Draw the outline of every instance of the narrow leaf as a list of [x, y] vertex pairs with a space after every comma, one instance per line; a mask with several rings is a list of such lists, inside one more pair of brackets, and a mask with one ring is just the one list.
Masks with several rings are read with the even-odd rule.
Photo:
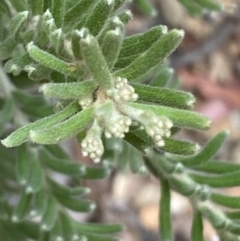
[[57, 215], [57, 206], [55, 200], [52, 196], [49, 196], [47, 202], [47, 206], [45, 210], [44, 214], [41, 221], [41, 230], [48, 231], [52, 229], [56, 221]]
[[12, 219], [13, 222], [19, 222], [23, 220], [23, 219], [27, 213], [29, 209], [30, 201], [31, 201], [32, 195], [28, 194], [27, 194], [24, 192], [22, 192], [20, 198], [20, 200], [13, 214]]
[[55, 144], [61, 141], [62, 140], [72, 137], [76, 135], [85, 129], [92, 120], [93, 118], [94, 110], [93, 108], [89, 108], [81, 111], [76, 114], [75, 114], [66, 120], [58, 124], [56, 124], [48, 128], [48, 127], [43, 129], [31, 130], [29, 134], [30, 135], [30, 139], [34, 142], [44, 144]]
[[59, 72], [63, 74], [69, 75], [76, 76], [77, 70], [78, 67], [73, 64], [65, 62], [56, 57], [49, 53], [42, 50], [35, 45], [33, 44], [35, 43], [31, 42], [27, 45], [27, 50], [31, 58], [35, 60], [37, 62], [51, 69]]
[[240, 170], [240, 165], [236, 163], [232, 163], [221, 161], [209, 161], [197, 166], [190, 167], [192, 168], [192, 169], [200, 171], [207, 173], [221, 174], [225, 174], [230, 172], [234, 172], [238, 170]]
[[86, 223], [74, 222], [74, 226], [80, 231], [78, 232], [83, 232], [93, 234], [109, 234], [118, 233], [123, 231], [123, 227], [121, 225], [117, 224], [102, 224]]
[[219, 205], [231, 208], [239, 209], [240, 207], [240, 197], [238, 196], [239, 197], [227, 196], [222, 194], [216, 193], [212, 193], [210, 197], [210, 200], [215, 203]]
[[157, 41], [146, 51], [137, 57], [130, 65], [123, 69], [115, 72], [114, 75], [116, 76], [120, 76], [126, 78], [130, 81], [137, 79], [143, 75], [156, 65], [162, 62], [174, 51], [181, 41], [185, 33], [181, 30], [173, 30], [165, 34]]
[[82, 195], [87, 194], [91, 191], [90, 190], [89, 188], [81, 187], [76, 187], [74, 188], [68, 187], [61, 185], [58, 183], [49, 178], [47, 180], [53, 193], [54, 193], [65, 196], [78, 196]]
[[165, 68], [161, 70], [160, 70], [150, 83], [151, 86], [164, 87], [172, 76], [174, 72], [174, 70], [170, 68]]
[[113, 8], [114, 1], [106, 0], [102, 0], [100, 1], [96, 1], [96, 2], [86, 20], [84, 27], [88, 29], [93, 36], [97, 36], [102, 28], [105, 22], [108, 18]]
[[197, 2], [186, 0], [178, 0], [187, 10], [190, 13], [188, 14], [195, 15], [199, 14], [203, 12], [203, 8], [196, 3]]
[[51, 11], [57, 27], [58, 28], [62, 27], [63, 22], [64, 18], [65, 10], [65, 2], [67, 1], [63, 0], [52, 0], [51, 7]]
[[41, 86], [40, 89], [44, 94], [45, 96], [53, 98], [66, 99], [77, 99], [79, 100], [84, 98], [90, 95], [94, 92], [97, 87], [97, 83], [91, 80], [87, 80], [82, 82], [68, 83], [48, 83]]
[[136, 84], [132, 84], [133, 88], [134, 87], [135, 91], [138, 95], [140, 101], [144, 101], [153, 103], [157, 103], [161, 105], [167, 106], [184, 109], [188, 109], [193, 107], [193, 103], [195, 102], [195, 99], [193, 95], [187, 92], [165, 88], [156, 87], [145, 85]]
[[30, 171], [29, 163], [29, 159], [28, 154], [27, 147], [26, 145], [22, 145], [16, 150], [18, 151], [18, 155], [16, 169], [18, 183], [21, 185], [26, 185], [29, 177]]
[[86, 173], [81, 176], [81, 178], [86, 179], [99, 179], [104, 178], [110, 175], [110, 170], [107, 168], [99, 168], [91, 167], [87, 167], [86, 169]]
[[85, 175], [85, 167], [81, 164], [78, 162], [74, 162], [69, 159], [63, 159], [57, 158], [52, 155], [47, 151], [43, 149], [40, 152], [40, 157], [41, 159], [48, 168], [50, 168], [50, 169], [63, 174], [77, 176], [82, 176], [84, 173]]
[[152, 5], [148, 0], [135, 0], [135, 1], [137, 5], [143, 13], [144, 13], [151, 16], [156, 16], [157, 13], [155, 9]]
[[46, 209], [47, 205], [48, 196], [46, 194], [46, 190], [42, 189], [41, 189], [36, 193], [35, 194], [33, 198], [33, 207], [30, 211], [30, 215], [31, 217], [42, 216], [44, 213]]
[[202, 164], [213, 158], [213, 157], [217, 152], [220, 148], [226, 139], [229, 134], [229, 132], [227, 131], [223, 131], [218, 134], [205, 145], [203, 149], [199, 151], [196, 155], [182, 158], [180, 157], [176, 159], [177, 162], [181, 162], [185, 165], [189, 167], [201, 165]]
[[44, 13], [43, 12], [44, 4], [44, 0], [33, 0], [35, 1], [31, 1], [30, 4], [32, 12], [33, 17], [34, 16], [40, 14]]
[[161, 240], [164, 241], [173, 241], [174, 239], [172, 228], [171, 214], [170, 205], [170, 199], [171, 201], [170, 193], [170, 189], [168, 181], [164, 179], [161, 179], [161, 198], [159, 208], [160, 208], [159, 213], [159, 229], [161, 236]]
[[70, 116], [78, 110], [79, 106], [75, 101], [70, 104], [65, 108], [61, 111], [53, 115], [46, 117], [35, 122], [34, 122], [22, 127], [14, 132], [6, 138], [0, 142], [7, 147], [12, 147], [20, 145], [27, 140], [29, 133], [30, 130], [36, 130], [40, 128], [45, 127], [45, 128], [63, 120]]
[[100, 47], [96, 38], [91, 35], [87, 35], [85, 39], [84, 37], [80, 42], [83, 59], [84, 59], [86, 66], [92, 75], [94, 79], [102, 88], [107, 88], [105, 89], [112, 87], [113, 83], [110, 72], [109, 71], [108, 66], [105, 60]]
[[35, 155], [31, 154], [28, 156], [29, 160], [29, 167], [31, 171], [30, 176], [27, 182], [26, 188], [26, 192], [29, 193], [35, 193], [39, 191], [43, 186], [43, 173], [42, 168], [39, 162], [34, 156]]
[[[119, 54], [123, 39], [123, 33], [121, 29], [120, 28], [116, 28], [115, 30], [108, 31], [105, 36], [102, 45], [102, 52], [108, 65], [109, 69], [112, 69], [116, 61]], [[108, 47], [111, 46], [111, 48]]]
[[201, 184], [205, 184], [210, 186], [213, 187], [219, 188], [232, 187], [239, 186], [240, 184], [240, 178], [239, 180], [240, 171], [236, 171], [234, 172], [225, 174], [217, 175], [205, 176], [207, 175], [190, 174], [190, 177], [197, 182]]
[[81, 212], [90, 212], [94, 210], [96, 206], [92, 201], [76, 199], [69, 196], [68, 197], [63, 195], [55, 194], [55, 196], [60, 203], [69, 209], [74, 211]]
[[16, 39], [18, 34], [21, 30], [27, 20], [29, 13], [28, 11], [23, 11], [25, 12], [20, 12], [16, 14], [16, 15], [12, 20], [9, 27], [9, 31], [12, 37]]
[[82, 1], [77, 1], [75, 5], [67, 11], [64, 20], [64, 24], [67, 25], [73, 22], [74, 21], [78, 21], [79, 17], [81, 17], [85, 14], [89, 14], [89, 10], [91, 5], [96, 1], [94, 0], [80, 0]]
[[201, 213], [197, 210], [195, 210], [193, 215], [193, 219], [191, 231], [191, 240], [194, 241], [204, 241], [203, 234], [203, 222]]
[[195, 2], [201, 6], [210, 10], [217, 11], [221, 10], [222, 9], [221, 5], [214, 2], [210, 0], [194, 0]]
[[156, 26], [154, 27], [153, 27], [147, 31], [146, 32], [127, 37], [124, 39], [122, 47], [120, 53], [119, 58], [121, 58], [138, 54], [142, 53], [146, 51], [165, 34], [167, 33], [167, 27], [165, 26]]
[[17, 45], [17, 43], [14, 39], [13, 37], [10, 37], [6, 39], [1, 43], [0, 44], [0, 60], [4, 60], [10, 57], [13, 51]]

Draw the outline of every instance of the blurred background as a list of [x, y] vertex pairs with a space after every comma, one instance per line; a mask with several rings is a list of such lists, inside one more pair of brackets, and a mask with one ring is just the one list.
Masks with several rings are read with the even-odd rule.
[[[209, 117], [212, 121], [212, 128], [208, 131], [199, 133], [191, 131], [182, 131], [178, 134], [182, 139], [194, 141], [202, 145], [221, 130], [228, 129], [232, 132], [227, 141], [219, 152], [216, 158], [227, 161], [240, 162], [240, 6], [239, 0], [218, 0], [226, 5], [224, 11], [218, 12], [205, 11], [203, 15], [192, 17], [177, 0], [150, 0], [156, 11], [154, 16], [147, 16], [134, 2], [125, 7], [131, 9], [135, 19], [129, 22], [127, 29], [127, 35], [143, 32], [156, 25], [162, 24], [167, 25], [169, 29], [174, 28], [180, 28], [185, 30], [185, 37], [180, 47], [171, 56], [168, 63], [175, 69], [175, 75], [170, 81], [179, 81], [180, 88], [189, 91], [195, 95], [196, 99], [195, 110]], [[122, 239], [126, 241], [158, 241], [158, 212], [160, 189], [158, 181], [148, 175], [133, 174], [128, 171], [123, 172], [115, 169], [109, 178], [96, 182], [85, 183], [92, 189], [91, 198], [97, 202], [98, 208], [92, 215], [81, 218], [94, 222], [119, 222], [124, 224], [126, 228], [122, 235]], [[172, 197], [172, 217], [175, 233], [175, 241], [190, 241], [191, 217], [192, 211], [187, 199], [173, 192]], [[214, 230], [209, 223], [204, 223], [205, 241], [218, 241]], [[240, 195], [240, 188], [233, 188], [223, 191], [231, 195]], [[73, 145], [73, 150], [75, 157], [82, 158], [77, 145]], [[231, 7], [235, 4], [235, 8]]]

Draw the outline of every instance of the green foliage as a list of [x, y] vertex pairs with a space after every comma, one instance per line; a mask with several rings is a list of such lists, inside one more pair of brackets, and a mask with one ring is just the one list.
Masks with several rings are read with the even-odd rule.
[[[231, 197], [210, 189], [216, 188], [239, 186], [240, 165], [214, 160], [215, 155], [227, 137], [228, 132], [221, 132], [200, 149], [198, 144], [175, 139], [173, 134], [182, 128], [205, 130], [209, 128], [210, 122], [207, 118], [193, 111], [194, 97], [189, 93], [166, 86], [173, 73], [172, 69], [168, 67], [166, 59], [178, 46], [184, 35], [184, 31], [175, 29], [168, 31], [166, 26], [156, 26], [141, 34], [125, 37], [125, 26], [133, 17], [128, 10], [119, 10], [126, 0], [81, 0], [76, 2], [68, 0], [55, 1], [35, 0], [30, 1], [2, 0], [0, 4], [0, 75], [0, 132], [3, 145], [0, 146], [1, 159], [0, 166], [0, 230], [1, 240], [18, 240], [59, 241], [63, 240], [106, 241], [120, 240], [112, 235], [122, 231], [122, 226], [117, 224], [104, 224], [82, 223], [75, 221], [68, 211], [81, 212], [92, 212], [97, 205], [86, 197], [91, 190], [81, 185], [86, 178], [96, 180], [109, 176], [112, 167], [129, 168], [132, 172], [146, 174], [150, 172], [160, 181], [161, 193], [159, 220], [159, 228], [162, 240], [173, 240], [173, 233], [170, 208], [171, 190], [175, 190], [190, 200], [193, 207], [192, 240], [203, 241], [203, 218], [207, 219], [217, 231], [221, 240], [235, 241], [240, 239], [239, 210], [239, 197]], [[57, 143], [71, 137], [76, 138], [84, 156], [88, 156], [95, 162], [103, 162], [98, 167], [85, 165], [70, 158]], [[178, 0], [193, 14], [200, 12], [205, 8], [217, 11], [220, 7], [208, 0]], [[155, 15], [156, 11], [149, 2], [135, 0], [136, 4], [149, 15]], [[66, 177], [68, 181], [62, 184], [56, 178], [56, 174]], [[212, 208], [214, 204], [234, 210], [230, 211], [216, 207]], [[10, 200], [12, 196], [18, 197], [15, 203]], [[37, 94], [36, 89], [40, 89], [41, 95]]]

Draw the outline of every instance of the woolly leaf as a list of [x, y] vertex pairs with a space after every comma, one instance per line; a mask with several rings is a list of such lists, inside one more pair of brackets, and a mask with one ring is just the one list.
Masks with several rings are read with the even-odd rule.
[[31, 58], [35, 60], [37, 62], [45, 66], [46, 67], [50, 68], [63, 74], [69, 75], [76, 76], [78, 67], [74, 64], [68, 63], [63, 61], [49, 53], [42, 50], [35, 45], [33, 44], [35, 43], [31, 42], [27, 45], [27, 50]]
[[174, 239], [173, 235], [171, 218], [170, 203], [171, 198], [170, 195], [170, 189], [168, 181], [164, 179], [161, 179], [161, 193], [159, 217], [159, 229], [161, 233], [161, 240], [164, 241], [169, 241]]
[[185, 165], [189, 167], [196, 166], [200, 165], [206, 162], [212, 158], [220, 148], [226, 139], [229, 134], [229, 132], [227, 131], [223, 131], [218, 134], [206, 144], [204, 148], [198, 153], [196, 155], [182, 158], [181, 157], [177, 157], [176, 161], [178, 162], [182, 162]]
[[112, 86], [113, 85], [111, 76], [106, 62], [103, 55], [100, 47], [96, 38], [91, 35], [88, 35], [80, 41], [80, 44], [83, 58], [88, 69], [92, 75], [95, 81], [103, 88], [108, 88]]
[[174, 90], [166, 88], [159, 88], [151, 86], [145, 85], [136, 84], [132, 84], [135, 90], [139, 97], [139, 101], [143, 101], [161, 104], [162, 105], [167, 106], [184, 109], [188, 109], [193, 107], [193, 102], [194, 104], [195, 99], [192, 94], [182, 91], [178, 90]]
[[40, 87], [40, 91], [42, 91], [45, 96], [53, 98], [66, 99], [83, 99], [92, 94], [97, 87], [97, 83], [91, 80], [85, 80], [87, 81], [72, 83], [49, 83], [45, 84]]
[[155, 43], [165, 34], [167, 33], [167, 27], [165, 26], [155, 26], [150, 29], [144, 33], [142, 33], [127, 37], [123, 40], [123, 44], [119, 55], [119, 58], [121, 58], [129, 56], [143, 53], [146, 51]]
[[43, 13], [44, 4], [44, 0], [33, 0], [35, 1], [31, 1], [30, 4], [33, 16]]
[[57, 27], [60, 28], [62, 26], [64, 18], [65, 10], [65, 2], [67, 1], [63, 0], [52, 0], [51, 7], [51, 11]]
[[83, 0], [76, 2], [76, 4], [66, 12], [64, 20], [64, 24], [67, 25], [73, 22], [74, 21], [78, 21], [78, 19], [82, 17], [85, 14], [89, 14], [91, 8], [89, 7], [96, 1], [92, 0]]
[[76, 135], [85, 129], [92, 120], [93, 118], [93, 108], [88, 108], [77, 113], [70, 117], [66, 120], [60, 123], [58, 123], [52, 126], [42, 129], [31, 130], [29, 134], [30, 138], [33, 142], [44, 144], [55, 144], [61, 141], [62, 140], [72, 137]]
[[114, 1], [104, 0], [99, 0], [101, 1], [96, 1], [96, 2], [86, 20], [84, 27], [90, 30], [90, 31], [93, 36], [97, 36], [104, 24], [111, 12], [113, 8]]
[[18, 34], [21, 30], [24, 24], [27, 20], [29, 13], [28, 11], [23, 11], [25, 12], [21, 12], [16, 15], [12, 20], [10, 24], [9, 29], [10, 34], [13, 38], [17, 39], [17, 36]]
[[29, 133], [30, 130], [36, 130], [40, 128], [45, 127], [45, 128], [63, 120], [70, 116], [78, 110], [79, 106], [75, 101], [70, 104], [65, 108], [61, 111], [53, 115], [44, 118], [37, 121], [24, 126], [14, 132], [6, 138], [0, 142], [7, 147], [12, 147], [20, 145], [27, 140]]
[[72, 51], [75, 58], [75, 59], [79, 60], [82, 59], [80, 44], [80, 41], [83, 36], [84, 32], [86, 31], [86, 34], [90, 34], [87, 31], [87, 30], [83, 31], [75, 30], [74, 32], [73, 30], [71, 37]]
[[166, 58], [172, 53], [182, 40], [184, 33], [182, 30], [173, 30], [165, 34], [157, 41], [146, 51], [138, 56], [130, 65], [123, 69], [115, 72], [114, 75], [116, 76], [120, 76], [126, 78], [130, 81], [132, 81], [142, 76], [143, 75], [156, 65], [164, 61], [165, 57]]
[[194, 153], [199, 149], [199, 145], [198, 144], [184, 141], [182, 141], [170, 138], [164, 138], [165, 145], [164, 145], [161, 149], [169, 153], [180, 155], [184, 155], [184, 156], [188, 155], [192, 155]]
[[[116, 61], [119, 54], [121, 45], [123, 40], [123, 33], [121, 29], [119, 28], [114, 29], [116, 30], [111, 30], [107, 32], [104, 38], [102, 45], [102, 52], [105, 59], [108, 65], [109, 69], [112, 69]], [[111, 46], [111, 48], [108, 47]]]

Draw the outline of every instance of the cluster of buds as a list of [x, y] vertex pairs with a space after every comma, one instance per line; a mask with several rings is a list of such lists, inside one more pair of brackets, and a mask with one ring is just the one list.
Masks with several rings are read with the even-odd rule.
[[126, 78], [117, 77], [114, 82], [114, 88], [111, 89], [107, 91], [107, 95], [112, 98], [117, 102], [124, 101], [135, 101], [138, 99], [138, 95], [135, 92], [134, 88], [128, 84], [128, 82]]
[[149, 111], [146, 111], [139, 109], [134, 108], [123, 103], [120, 107], [121, 111], [131, 118], [134, 121], [141, 125], [141, 129], [145, 129], [146, 133], [152, 138], [156, 146], [161, 147], [165, 145], [163, 138], [164, 137], [170, 137], [171, 133], [170, 130], [173, 125], [173, 124], [167, 117], [163, 116], [156, 116], [153, 112]]
[[109, 138], [113, 136], [121, 138], [124, 138], [124, 133], [127, 133], [129, 130], [129, 128], [132, 123], [132, 121], [130, 117], [122, 115], [117, 113], [117, 115], [116, 115], [110, 119], [106, 119], [105, 134], [106, 138]]
[[[114, 80], [114, 87], [105, 92], [109, 98], [105, 98], [101, 99], [103, 95], [99, 95], [99, 99], [102, 101], [96, 102], [95, 109], [95, 119], [93, 124], [81, 144], [83, 155], [91, 157], [96, 162], [100, 161], [101, 156], [103, 155], [104, 149], [101, 137], [102, 132], [104, 133], [106, 138], [116, 137], [124, 139], [125, 133], [129, 132], [130, 127], [135, 121], [139, 124], [153, 140], [156, 146], [161, 147], [165, 146], [164, 137], [170, 137], [170, 130], [173, 125], [169, 119], [163, 116], [156, 116], [153, 112], [132, 107], [125, 102], [132, 102], [137, 100], [138, 96], [135, 92], [134, 88], [128, 84], [127, 79], [118, 77]], [[79, 102], [83, 109], [89, 107], [92, 103], [92, 98], [88, 98], [82, 100]]]
[[168, 118], [164, 117], [159, 117], [154, 115], [150, 118], [143, 118], [145, 119], [142, 123], [142, 128], [144, 128], [147, 133], [153, 140], [157, 147], [163, 147], [165, 144], [163, 138], [164, 137], [170, 137], [171, 133], [170, 130], [173, 125], [173, 124]]
[[120, 138], [124, 138], [124, 133], [127, 133], [132, 122], [131, 118], [125, 115], [124, 115], [118, 111], [114, 102], [110, 100], [108, 100], [102, 105], [97, 108], [96, 109], [96, 120], [97, 118], [99, 124], [105, 132], [105, 136], [108, 138], [112, 137], [112, 136]]
[[99, 162], [104, 152], [104, 149], [103, 144], [101, 138], [101, 129], [97, 123], [95, 120], [92, 126], [89, 131], [88, 131], [86, 136], [81, 143], [82, 151], [83, 156], [88, 156], [93, 159], [93, 160], [95, 163]]

